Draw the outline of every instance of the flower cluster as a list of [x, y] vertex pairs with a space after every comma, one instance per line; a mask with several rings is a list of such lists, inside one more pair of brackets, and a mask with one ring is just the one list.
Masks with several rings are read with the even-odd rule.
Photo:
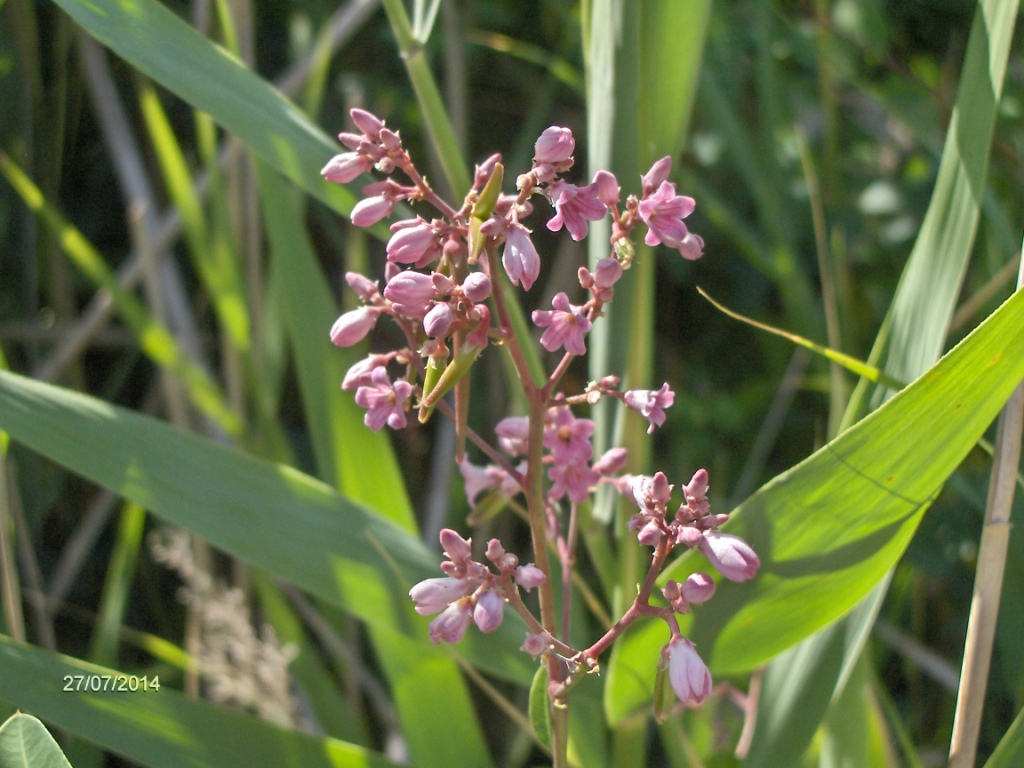
[[430, 623], [429, 632], [432, 641], [436, 644], [443, 640], [452, 643], [460, 642], [472, 621], [483, 632], [492, 632], [501, 625], [507, 592], [518, 588], [531, 589], [539, 586], [546, 581], [545, 574], [532, 564], [520, 565], [516, 556], [506, 552], [497, 539], [490, 539], [485, 555], [496, 571], [472, 559], [471, 540], [463, 538], [450, 528], [440, 532], [440, 540], [448, 560], [440, 565], [447, 576], [424, 580], [415, 585], [409, 593], [416, 605], [415, 610], [422, 615], [440, 614]]
[[[338, 135], [347, 151], [331, 159], [322, 171], [328, 181], [349, 184], [373, 169], [387, 177], [367, 185], [350, 218], [356, 226], [373, 226], [406, 204], [417, 206], [418, 214], [391, 224], [383, 286], [362, 274], [348, 273], [345, 279], [362, 304], [338, 318], [329, 334], [334, 344], [347, 348], [365, 339], [383, 315], [394, 321], [405, 341], [393, 349], [372, 353], [349, 369], [341, 387], [354, 392], [369, 429], [404, 428], [411, 408], [425, 422], [436, 407], [454, 419], [461, 446], [468, 437], [490, 462], [482, 466], [471, 463], [459, 448], [459, 465], [471, 507], [498, 496], [507, 504], [520, 497], [530, 522], [536, 564], [523, 565], [495, 539], [488, 541], [483, 562], [473, 559], [471, 542], [449, 528], [441, 532], [445, 576], [421, 581], [409, 591], [419, 614], [435, 616], [428, 629], [433, 642], [460, 642], [471, 624], [488, 633], [500, 626], [506, 605], [511, 606], [529, 628], [522, 650], [547, 660], [551, 700], [563, 700], [580, 675], [596, 669], [598, 656], [640, 615], [663, 618], [671, 633], [661, 657], [673, 690], [681, 701], [698, 704], [711, 692], [711, 677], [691, 642], [680, 634], [676, 616], [713, 597], [715, 581], [697, 572], [680, 584], [670, 580], [661, 590], [668, 607], [650, 605], [656, 578], [674, 547], [697, 548], [728, 580], [752, 579], [760, 563], [743, 539], [717, 531], [728, 516], [709, 514], [707, 473], [700, 469], [684, 488], [684, 502], [670, 515], [672, 488], [662, 472], [651, 477], [623, 475], [628, 457], [623, 447], [594, 456], [594, 422], [573, 411], [611, 397], [648, 420], [648, 434], [664, 424], [675, 395], [666, 382], [658, 390], [620, 389], [620, 379], [608, 375], [574, 394], [557, 390], [573, 358], [587, 352], [587, 337], [633, 258], [632, 235], [639, 226], [647, 245], [665, 245], [691, 260], [701, 257], [704, 242], [684, 224], [696, 205], [670, 182], [671, 158], [659, 159], [640, 180], [641, 194], [623, 197], [616, 177], [599, 170], [588, 184], [570, 181], [576, 140], [568, 127], [550, 127], [539, 136], [530, 170], [516, 177], [514, 194], [503, 193], [505, 171], [499, 154], [476, 166], [472, 189], [458, 206], [443, 200], [417, 171], [398, 134], [369, 112], [352, 110], [352, 119], [359, 132]], [[649, 573], [632, 606], [601, 639], [582, 651], [568, 646], [568, 617], [556, 618], [550, 583], [549, 548], [559, 557], [564, 575], [574, 564], [579, 508], [601, 484], [611, 484], [640, 508], [629, 524], [642, 545], [654, 547]], [[534, 341], [515, 329], [507, 306], [512, 285], [529, 292], [539, 279], [543, 264], [526, 221], [534, 214], [534, 198], [546, 201], [548, 231], [566, 231], [576, 242], [588, 237], [589, 223], [611, 217], [609, 256], [578, 270], [576, 282], [530, 315], [542, 348], [558, 359], [546, 382], [536, 382], [522, 349]], [[493, 446], [465, 425], [466, 373], [491, 341], [507, 348], [530, 407], [528, 417], [507, 417], [496, 426]], [[540, 618], [525, 606], [519, 590], [539, 591]], [[457, 407], [449, 407], [443, 397], [454, 388]]]

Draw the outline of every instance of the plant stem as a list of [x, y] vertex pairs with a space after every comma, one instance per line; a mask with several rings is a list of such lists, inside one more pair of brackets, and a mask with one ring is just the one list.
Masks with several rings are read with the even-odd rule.
[[[978, 562], [950, 749], [949, 768], [968, 768], [974, 766], [1000, 600], [1011, 525], [1010, 518], [1021, 449], [1021, 436], [1024, 429], [1024, 382], [1021, 382], [1004, 407], [999, 419], [985, 519], [978, 555]], [[1024, 269], [1018, 275], [1018, 290], [1024, 281]]]

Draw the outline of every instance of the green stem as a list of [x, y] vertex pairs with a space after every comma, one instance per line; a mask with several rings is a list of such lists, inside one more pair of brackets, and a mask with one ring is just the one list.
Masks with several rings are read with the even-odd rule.
[[457, 199], [463, 198], [470, 189], [471, 180], [463, 160], [457, 137], [449, 119], [439, 90], [426, 60], [422, 43], [415, 37], [407, 13], [401, 0], [383, 0], [383, 5], [395, 36], [412, 85], [425, 120], [430, 137], [439, 158], [452, 195]]

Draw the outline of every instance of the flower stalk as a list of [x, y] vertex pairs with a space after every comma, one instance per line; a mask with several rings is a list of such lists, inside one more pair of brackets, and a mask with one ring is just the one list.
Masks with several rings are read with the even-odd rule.
[[[444, 201], [417, 170], [398, 135], [370, 112], [351, 111], [358, 132], [338, 136], [349, 151], [330, 160], [324, 170], [326, 179], [345, 184], [372, 167], [389, 178], [364, 187], [366, 198], [353, 209], [353, 224], [367, 227], [389, 215], [402, 200], [433, 208], [437, 218], [418, 217], [392, 224], [382, 291], [371, 278], [351, 273], [345, 277], [364, 304], [340, 317], [329, 334], [336, 345], [348, 346], [366, 338], [386, 316], [400, 327], [407, 346], [371, 355], [348, 371], [343, 385], [366, 410], [365, 423], [372, 429], [406, 429], [406, 413], [418, 399], [418, 421], [425, 422], [435, 409], [456, 422], [456, 457], [472, 509], [525, 508], [535, 562], [523, 564], [495, 538], [481, 552], [452, 528], [441, 531], [445, 576], [421, 581], [409, 591], [419, 613], [435, 616], [428, 629], [433, 642], [460, 642], [472, 624], [486, 634], [501, 625], [506, 604], [524, 622], [527, 632], [522, 649], [546, 665], [553, 764], [567, 767], [569, 692], [588, 674], [599, 671], [599, 658], [640, 617], [665, 621], [669, 634], [658, 670], [682, 704], [699, 705], [711, 691], [711, 677], [693, 644], [681, 635], [677, 617], [712, 597], [716, 582], [705, 573], [694, 573], [682, 584], [671, 581], [656, 595], [657, 578], [674, 551], [697, 548], [727, 580], [744, 581], [755, 576], [759, 558], [744, 540], [718, 531], [728, 516], [710, 514], [707, 471], [699, 469], [677, 494], [661, 471], [651, 476], [623, 474], [629, 452], [615, 447], [596, 457], [591, 440], [595, 422], [575, 413], [611, 397], [648, 420], [648, 434], [665, 424], [675, 395], [666, 382], [658, 390], [620, 389], [620, 378], [610, 374], [588, 384], [583, 391], [564, 391], [563, 382], [575, 359], [587, 353], [587, 335], [614, 297], [616, 283], [631, 263], [633, 231], [640, 227], [647, 245], [665, 244], [690, 261], [701, 256], [704, 242], [683, 223], [696, 204], [668, 181], [672, 160], [663, 157], [641, 180], [641, 194], [621, 202], [618, 180], [601, 170], [589, 184], [573, 184], [564, 177], [573, 167], [574, 138], [568, 128], [550, 127], [537, 140], [532, 167], [516, 179], [516, 195], [502, 194], [505, 169], [498, 154], [477, 166], [472, 187], [460, 205]], [[627, 526], [641, 548], [652, 548], [646, 574], [635, 598], [590, 647], [574, 648], [569, 638], [581, 508], [603, 484], [632, 500], [638, 510]], [[551, 232], [566, 230], [575, 241], [588, 237], [589, 223], [611, 215], [613, 228], [608, 257], [578, 271], [578, 284], [553, 295], [550, 309], [535, 309], [530, 316], [544, 350], [558, 357], [550, 372], [545, 371], [513, 289], [529, 291], [540, 277], [542, 261], [528, 229], [537, 196], [554, 211], [544, 224]], [[471, 368], [494, 341], [507, 351], [520, 384], [528, 413], [501, 420], [492, 443], [468, 426]], [[467, 439], [491, 463], [474, 466], [464, 454]], [[556, 607], [552, 556], [560, 565], [562, 602]], [[538, 591], [539, 615], [533, 614], [520, 593]], [[662, 694], [655, 703], [659, 718], [671, 713]], [[443, 400], [454, 389], [454, 407]]]

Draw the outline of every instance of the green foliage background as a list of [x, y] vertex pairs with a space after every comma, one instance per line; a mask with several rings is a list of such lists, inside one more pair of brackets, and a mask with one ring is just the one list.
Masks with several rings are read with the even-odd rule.
[[[339, 380], [361, 354], [332, 348], [326, 329], [353, 297], [342, 293], [344, 271], [381, 272], [385, 227], [356, 231], [344, 219], [360, 192], [318, 178], [353, 104], [386, 117], [441, 187], [463, 191], [470, 164], [501, 150], [511, 177], [528, 166], [535, 137], [550, 123], [574, 129], [581, 179], [606, 166], [629, 193], [655, 158], [674, 156], [674, 180], [699, 203], [688, 224], [707, 241], [699, 263], [644, 246], [591, 340], [591, 365], [570, 371], [570, 387], [613, 372], [635, 387], [671, 382], [677, 403], [654, 438], [635, 415], [598, 411], [599, 443], [628, 445], [634, 473], [664, 471], [678, 484], [704, 465], [712, 477], [712, 503], [763, 556], [762, 574], [748, 585], [723, 584], [688, 629], [724, 689], [712, 703], [656, 726], [647, 715], [662, 626], [635, 630], [573, 695], [571, 758], [580, 765], [930, 765], [947, 753], [990, 458], [978, 444], [1024, 372], [1024, 298], [1012, 295], [1020, 248], [1024, 116], [1016, 2], [662, 2], [450, 0], [440, 3], [199, 3], [5, 0], [0, 26], [0, 340], [0, 427], [8, 436], [2, 503], [4, 610], [0, 623], [0, 706], [25, 710], [59, 731], [72, 765], [152, 765], [533, 765], [545, 759], [522, 719], [534, 666], [519, 650], [523, 628], [510, 616], [499, 633], [435, 649], [405, 596], [411, 583], [436, 573], [438, 527], [468, 528], [458, 474], [445, 455], [446, 427], [372, 435]], [[299, 654], [291, 669], [303, 716], [287, 729], [182, 693], [195, 672], [175, 578], [151, 560], [145, 535], [165, 522], [180, 525], [213, 545], [213, 564]], [[1013, 765], [1024, 686], [1021, 545], [1013, 536], [979, 754]], [[581, 574], [599, 611], [578, 598], [577, 632], [593, 633], [632, 597], [643, 552], [623, 529], [630, 510], [604, 498], [588, 514]], [[720, 313], [696, 294], [697, 284], [735, 311], [865, 360], [909, 385], [900, 395]], [[524, 308], [539, 306], [608, 242], [595, 230], [590, 252], [549, 235], [535, 222], [545, 267]], [[517, 407], [498, 353], [477, 365], [472, 418], [482, 432]], [[142, 694], [62, 693], [63, 675], [112, 670], [161, 677], [161, 691]], [[744, 761], [734, 755], [744, 714], [727, 691], [743, 691], [764, 684], [754, 741]], [[476, 540], [528, 541], [507, 512], [473, 532]], [[702, 567], [693, 556], [674, 563], [665, 579]]]

